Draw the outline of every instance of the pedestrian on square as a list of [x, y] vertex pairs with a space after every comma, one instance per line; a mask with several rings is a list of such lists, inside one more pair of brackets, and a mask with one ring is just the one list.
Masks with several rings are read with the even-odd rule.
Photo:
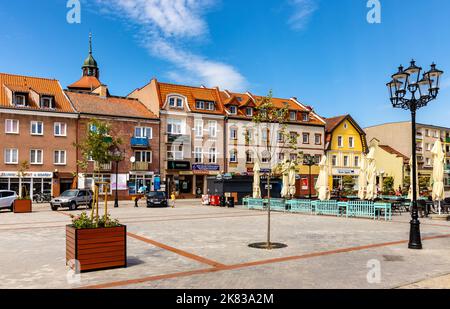
[[171, 207], [174, 208], [175, 208], [176, 197], [175, 192], [172, 192], [171, 197]]

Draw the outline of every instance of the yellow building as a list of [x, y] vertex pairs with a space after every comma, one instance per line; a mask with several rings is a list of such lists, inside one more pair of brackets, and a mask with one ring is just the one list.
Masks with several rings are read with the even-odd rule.
[[403, 191], [403, 184], [405, 175], [409, 175], [409, 158], [396, 150], [390, 146], [386, 145], [381, 145], [378, 139], [375, 138], [370, 141], [370, 147], [375, 147], [375, 163], [376, 161], [378, 179], [380, 184], [380, 188], [384, 187], [383, 186], [383, 179], [389, 177], [394, 177], [394, 191], [401, 187]]
[[366, 137], [365, 133], [362, 129], [350, 115], [344, 115], [326, 119], [326, 142], [325, 147], [329, 166], [331, 167], [330, 180], [330, 189], [335, 190], [343, 187], [343, 178], [346, 176], [354, 177], [356, 185], [359, 173], [361, 160], [362, 156], [368, 152]]

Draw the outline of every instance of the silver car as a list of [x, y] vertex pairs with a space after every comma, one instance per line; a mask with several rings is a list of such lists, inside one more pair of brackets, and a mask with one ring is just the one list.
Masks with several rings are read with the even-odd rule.
[[75, 189], [71, 190], [68, 190], [64, 192], [58, 197], [52, 199], [50, 203], [52, 211], [56, 211], [60, 208], [68, 208], [71, 210], [76, 210], [80, 206], [87, 206], [88, 208], [92, 208], [93, 199], [93, 195], [91, 190], [83, 189]]
[[18, 196], [15, 191], [0, 190], [0, 210], [4, 209], [8, 209], [12, 211], [13, 211], [13, 208], [14, 202], [18, 197]]

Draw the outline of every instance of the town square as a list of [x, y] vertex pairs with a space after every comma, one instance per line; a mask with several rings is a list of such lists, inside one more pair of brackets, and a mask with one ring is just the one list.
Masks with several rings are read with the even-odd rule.
[[[277, 304], [276, 290], [336, 289], [450, 289], [450, 280], [450, 82], [450, 46], [448, 42], [450, 5], [442, 0], [412, 0], [410, 4], [383, 0], [289, 0], [275, 1], [181, 0], [43, 1], [38, 4], [21, 0], [1, 5], [0, 18], [4, 23], [0, 37], [10, 48], [0, 49], [0, 261], [0, 290], [31, 290], [179, 290], [169, 302], [207, 307], [215, 303]], [[398, 27], [398, 11], [423, 21], [425, 15], [429, 30], [419, 26], [414, 36], [427, 38], [426, 42], [405, 43], [408, 38]], [[211, 294], [191, 294], [189, 290], [231, 290], [242, 290], [244, 294], [222, 294], [222, 300]]]

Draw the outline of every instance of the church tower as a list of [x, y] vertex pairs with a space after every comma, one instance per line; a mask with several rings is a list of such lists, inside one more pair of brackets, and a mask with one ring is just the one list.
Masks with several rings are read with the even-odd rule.
[[89, 54], [83, 64], [82, 69], [82, 75], [81, 79], [69, 86], [68, 87], [69, 90], [75, 91], [88, 92], [92, 92], [98, 88], [102, 85], [99, 79], [100, 73], [98, 65], [96, 61], [93, 56], [92, 43], [92, 35], [90, 32], [89, 37]]

